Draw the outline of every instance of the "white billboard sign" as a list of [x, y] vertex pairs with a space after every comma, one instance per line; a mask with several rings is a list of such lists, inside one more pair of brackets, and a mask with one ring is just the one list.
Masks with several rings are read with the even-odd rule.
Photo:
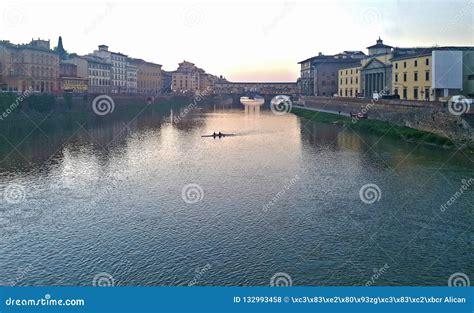
[[463, 59], [463, 55], [462, 51], [456, 50], [433, 50], [432, 53], [432, 59], [433, 65], [432, 69], [433, 79], [433, 89], [462, 89], [462, 75]]

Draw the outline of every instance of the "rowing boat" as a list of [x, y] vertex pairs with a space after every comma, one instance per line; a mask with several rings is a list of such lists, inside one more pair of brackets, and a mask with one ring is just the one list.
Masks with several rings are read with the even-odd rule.
[[200, 137], [224, 137], [231, 136], [235, 136], [235, 134], [219, 134], [221, 135], [217, 134], [215, 134], [210, 135], [204, 135]]

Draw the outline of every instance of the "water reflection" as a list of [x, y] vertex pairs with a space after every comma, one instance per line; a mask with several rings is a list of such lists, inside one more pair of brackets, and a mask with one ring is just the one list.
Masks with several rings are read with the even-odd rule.
[[[95, 274], [107, 271], [121, 285], [185, 285], [194, 278], [194, 269], [210, 264], [211, 268], [197, 285], [266, 285], [273, 274], [282, 271], [289, 272], [296, 285], [356, 285], [365, 283], [375, 269], [390, 263], [390, 270], [376, 283], [383, 285], [443, 285], [454, 269], [471, 270], [472, 251], [469, 247], [471, 204], [474, 198], [471, 190], [443, 213], [437, 208], [457, 190], [462, 179], [474, 176], [472, 161], [462, 153], [405, 143], [343, 128], [337, 125], [313, 123], [290, 114], [277, 116], [263, 109], [259, 115], [246, 115], [244, 108], [230, 109], [217, 105], [203, 106], [201, 110], [186, 112], [184, 107], [145, 111], [139, 115], [119, 115], [111, 119], [88, 118], [76, 121], [54, 121], [43, 125], [39, 131], [30, 126], [13, 126], [2, 131], [0, 151], [1, 166], [0, 187], [15, 183], [25, 187], [25, 201], [15, 205], [0, 202], [0, 284], [7, 283], [22, 266], [31, 265], [31, 270], [18, 284], [90, 285]], [[371, 207], [360, 201], [358, 191], [365, 183], [376, 183], [382, 190], [382, 200]], [[182, 187], [190, 183], [200, 184], [204, 192], [203, 200], [190, 206], [181, 197]], [[218, 139], [200, 137], [215, 131], [233, 133], [237, 136]]]

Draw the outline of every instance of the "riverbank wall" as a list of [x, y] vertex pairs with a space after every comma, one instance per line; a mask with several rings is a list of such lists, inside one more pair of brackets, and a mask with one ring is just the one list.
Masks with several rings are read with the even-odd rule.
[[382, 99], [376, 100], [357, 98], [329, 97], [301, 97], [298, 102], [300, 104], [310, 108], [345, 113], [347, 114], [360, 112], [367, 113], [369, 119], [374, 119], [394, 124], [398, 126], [411, 128], [445, 137], [459, 144], [464, 144], [470, 147], [474, 147], [474, 113], [471, 107], [471, 111], [461, 115], [456, 115], [450, 112], [445, 104], [440, 102], [390, 100]]
[[[156, 104], [156, 105], [168, 103], [174, 103], [185, 104], [192, 101], [192, 97], [180, 95], [163, 95], [152, 97], [148, 96], [134, 95], [111, 94], [107, 95], [113, 102], [115, 108], [132, 105], [139, 105]], [[89, 94], [91, 95], [63, 97], [56, 97], [57, 107], [71, 107], [75, 109], [91, 108], [94, 101], [94, 99], [106, 99], [101, 95], [97, 95]]]

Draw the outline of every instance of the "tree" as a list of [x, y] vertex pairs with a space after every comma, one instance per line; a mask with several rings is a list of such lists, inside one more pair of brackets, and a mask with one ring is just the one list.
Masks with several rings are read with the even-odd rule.
[[61, 60], [67, 59], [68, 58], [68, 54], [66, 50], [64, 49], [62, 41], [62, 37], [60, 35], [59, 37], [57, 47], [54, 48], [54, 50], [59, 56]]

